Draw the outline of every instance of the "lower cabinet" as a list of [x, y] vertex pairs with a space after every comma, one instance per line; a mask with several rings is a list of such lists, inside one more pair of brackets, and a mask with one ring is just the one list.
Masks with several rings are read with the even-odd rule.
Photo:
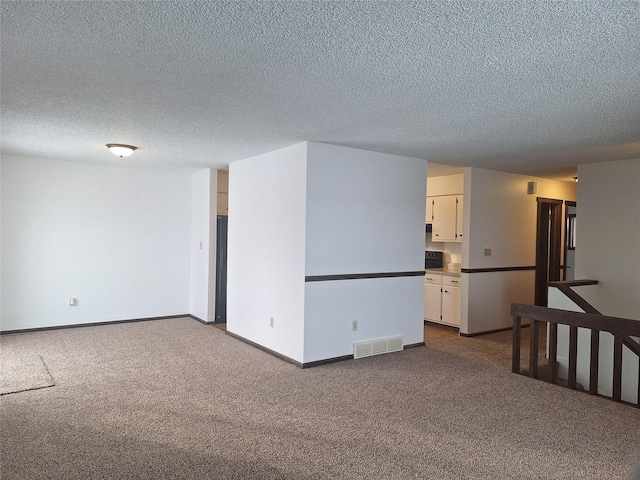
[[[424, 318], [429, 321], [440, 322], [441, 308], [441, 275], [429, 275], [429, 281], [427, 280], [427, 276], [425, 276], [424, 291]], [[437, 283], [433, 281], [436, 276], [437, 278]]]
[[424, 319], [431, 322], [439, 323], [459, 327], [460, 323], [461, 298], [460, 287], [460, 277], [446, 275], [426, 274], [424, 281]]

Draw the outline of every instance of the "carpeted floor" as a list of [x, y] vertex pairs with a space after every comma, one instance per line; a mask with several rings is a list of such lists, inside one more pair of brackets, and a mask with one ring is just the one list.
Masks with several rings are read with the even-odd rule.
[[56, 385], [52, 387], [1, 396], [1, 477], [5, 479], [146, 478], [303, 479], [578, 479], [630, 479], [639, 457], [640, 410], [510, 373], [510, 332], [475, 338], [461, 338], [454, 335], [427, 338], [425, 347], [302, 370], [236, 340], [223, 331], [187, 318], [0, 336], [3, 356], [41, 355]]
[[52, 387], [54, 383], [41, 357], [28, 351], [25, 358], [16, 352], [11, 355], [0, 355], [1, 362], [0, 373], [0, 395], [16, 393], [43, 388]]

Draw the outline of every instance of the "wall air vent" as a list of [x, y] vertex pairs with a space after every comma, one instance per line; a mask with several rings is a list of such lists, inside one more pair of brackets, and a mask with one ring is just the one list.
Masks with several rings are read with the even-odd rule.
[[393, 352], [399, 351], [403, 350], [402, 336], [392, 337], [361, 342], [355, 342], [353, 351], [354, 353], [354, 358], [359, 358]]

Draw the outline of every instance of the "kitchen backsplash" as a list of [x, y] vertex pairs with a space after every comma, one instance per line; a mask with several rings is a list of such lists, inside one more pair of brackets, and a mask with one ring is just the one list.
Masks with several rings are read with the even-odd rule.
[[431, 233], [427, 233], [425, 236], [425, 250], [443, 251], [444, 253], [443, 263], [445, 266], [449, 263], [462, 263], [462, 243], [432, 242]]

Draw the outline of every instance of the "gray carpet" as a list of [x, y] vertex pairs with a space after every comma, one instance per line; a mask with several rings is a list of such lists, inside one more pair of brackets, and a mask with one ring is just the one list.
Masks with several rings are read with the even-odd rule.
[[42, 358], [38, 355], [28, 352], [24, 356], [24, 352], [7, 349], [10, 351], [4, 351], [1, 356], [0, 377], [0, 395], [4, 395], [54, 386], [54, 382], [46, 367]]
[[322, 479], [523, 479], [630, 478], [639, 455], [640, 410], [510, 373], [508, 333], [479, 338], [442, 337], [428, 342], [426, 347], [301, 370], [230, 337], [220, 330], [189, 319], [165, 320], [1, 336], [2, 355], [15, 350], [42, 356], [56, 382], [55, 387], [1, 396], [1, 474], [3, 479], [145, 478]]

